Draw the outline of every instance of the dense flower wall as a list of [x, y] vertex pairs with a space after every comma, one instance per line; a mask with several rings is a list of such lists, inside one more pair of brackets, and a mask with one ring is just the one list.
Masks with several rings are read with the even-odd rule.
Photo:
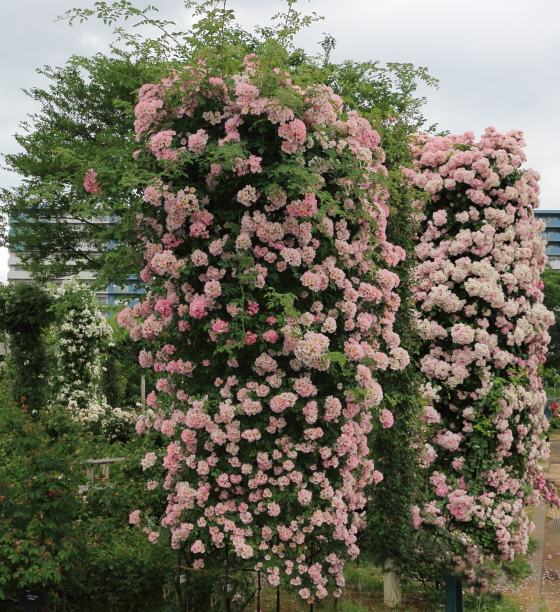
[[[146, 432], [152, 427], [170, 439], [164, 459], [168, 508], [161, 527], [170, 531], [172, 546], [183, 551], [195, 569], [230, 566], [259, 570], [269, 583], [295, 589], [305, 601], [325, 597], [330, 590], [340, 597], [344, 559], [358, 556], [356, 541], [366, 500], [364, 489], [382, 478], [370, 457], [367, 441], [375, 417], [383, 428], [392, 426], [392, 412], [377, 408], [384, 394], [375, 377], [378, 370], [404, 368], [410, 359], [392, 328], [400, 301], [394, 290], [400, 279], [389, 268], [404, 258], [404, 251], [385, 240], [388, 192], [382, 187], [386, 173], [378, 134], [357, 113], [342, 114], [342, 100], [327, 86], [300, 88], [281, 70], [260, 71], [257, 58], [248, 56], [240, 73], [229, 77], [212, 75], [199, 65], [141, 89], [135, 130], [142, 147], [135, 155], [139, 165], [154, 176], [144, 193], [146, 210], [137, 219], [146, 263], [141, 275], [150, 290], [145, 300], [120, 312], [119, 321], [135, 339], [148, 339], [154, 348], [141, 352], [140, 363], [160, 374], [156, 390], [147, 397], [155, 416], [141, 419], [136, 430]], [[151, 453], [143, 460], [146, 471], [159, 459]], [[151, 541], [158, 541], [159, 533], [147, 527]], [[137, 525], [143, 520], [137, 511], [130, 520]]]
[[541, 274], [547, 261], [539, 234], [544, 224], [534, 218], [533, 211], [538, 205], [538, 173], [519, 169], [524, 160], [522, 133], [514, 131], [504, 135], [489, 127], [478, 143], [472, 134], [442, 137], [418, 136], [412, 148], [415, 160], [411, 179], [429, 195], [423, 211], [426, 217], [416, 250], [418, 263], [416, 296], [419, 312], [418, 326], [425, 343], [420, 367], [427, 378], [426, 403], [422, 417], [431, 438], [424, 448], [423, 461], [427, 481], [424, 506], [412, 509], [415, 525], [434, 530], [451, 552], [455, 570], [464, 570], [470, 582], [475, 579], [475, 567], [481, 563], [485, 553], [507, 561], [526, 552], [531, 525], [524, 508], [543, 500], [558, 502], [555, 491], [547, 490], [539, 461], [549, 455], [543, 432], [548, 428], [543, 413], [545, 395], [536, 369], [544, 362], [553, 316], [543, 305]]

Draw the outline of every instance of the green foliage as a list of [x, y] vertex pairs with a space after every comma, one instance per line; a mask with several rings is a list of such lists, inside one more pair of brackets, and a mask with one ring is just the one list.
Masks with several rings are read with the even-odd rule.
[[[98, 286], [105, 286], [112, 281], [123, 282], [130, 274], [129, 260], [122, 248], [132, 222], [125, 216], [138, 200], [137, 179], [132, 172], [133, 164], [132, 153], [135, 147], [132, 118], [137, 89], [158, 73], [158, 66], [116, 51], [111, 58], [98, 54], [92, 58], [72, 56], [63, 68], [44, 67], [40, 72], [49, 79], [50, 85], [47, 89], [33, 88], [26, 92], [42, 109], [21, 125], [23, 131], [15, 137], [23, 151], [4, 156], [5, 168], [20, 175], [22, 181], [20, 186], [0, 191], [3, 212], [10, 217], [11, 231], [4, 239], [3, 245], [17, 250], [23, 264], [37, 279], [46, 280], [73, 275], [85, 270], [96, 272]], [[84, 175], [93, 165], [99, 173], [111, 177], [109, 184], [115, 186], [101, 194], [89, 194], [83, 189]], [[107, 248], [111, 240], [116, 244], [115, 248]], [[115, 224], [115, 217], [123, 218]]]
[[65, 419], [58, 421], [56, 433], [52, 429], [54, 422], [40, 423], [30, 417], [28, 411], [11, 404], [2, 407], [0, 426], [2, 437], [2, 458], [0, 465], [0, 598], [26, 587], [58, 587], [67, 573], [75, 571], [75, 563], [80, 554], [81, 543], [76, 528], [81, 505], [76, 493], [77, 481], [72, 458], [74, 449], [72, 441], [68, 440]]
[[[174, 612], [178, 609], [175, 582], [178, 557], [168, 546], [150, 544], [142, 532], [128, 525], [128, 514], [140, 505], [157, 523], [165, 510], [154, 494], [146, 491], [139, 460], [147, 450], [157, 450], [163, 443], [156, 437], [135, 438], [127, 446], [96, 443], [96, 437], [86, 436], [63, 409], [53, 409], [32, 419], [27, 411], [6, 401], [6, 388], [0, 390], [0, 607], [7, 610], [8, 601], [17, 601], [23, 587], [45, 591], [51, 609], [59, 609], [59, 605], [68, 612], [96, 612], [102, 608], [110, 612]], [[110, 484], [96, 476], [88, 493], [82, 496], [77, 489], [86, 482], [85, 458], [125, 455], [128, 462], [120, 468], [112, 467]]]
[[533, 570], [531, 564], [523, 557], [516, 557], [512, 562], [503, 562], [502, 568], [510, 580], [517, 584], [531, 575]]
[[367, 608], [366, 608], [361, 605], [354, 604], [349, 601], [345, 600], [342, 600], [340, 608], [341, 612], [367, 612]]
[[25, 404], [31, 411], [37, 411], [44, 407], [46, 395], [49, 366], [47, 347], [43, 333], [53, 320], [53, 315], [50, 310], [53, 301], [50, 295], [40, 286], [27, 284], [19, 284], [0, 287], [0, 327], [8, 336], [9, 355], [7, 361], [10, 383], [11, 399], [18, 404]]
[[[358, 62], [347, 60], [337, 65], [327, 63], [323, 69], [327, 77], [326, 81], [343, 99], [348, 108], [359, 111], [378, 124], [388, 119], [388, 125], [399, 121], [407, 126], [409, 133], [415, 132], [425, 125], [422, 113], [422, 108], [426, 101], [425, 97], [414, 97], [419, 82], [432, 87], [438, 87], [438, 81], [429, 75], [426, 68], [416, 68], [412, 64], [390, 63], [381, 67], [377, 61]], [[400, 145], [406, 147], [407, 143], [405, 139]], [[400, 150], [406, 156], [405, 147]]]
[[556, 321], [548, 330], [551, 339], [548, 348], [546, 367], [547, 369], [560, 367], [560, 317], [558, 316], [560, 312], [560, 271], [548, 268], [542, 273], [541, 278], [544, 284], [544, 298], [543, 303], [547, 309], [555, 313]]
[[[391, 411], [395, 417], [394, 424], [389, 429], [375, 428], [370, 440], [376, 468], [384, 475], [384, 479], [373, 488], [367, 510], [367, 524], [360, 538], [360, 545], [365, 555], [381, 566], [389, 557], [407, 574], [423, 580], [435, 580], [428, 560], [418, 553], [417, 533], [412, 524], [410, 510], [418, 496], [420, 486], [418, 453], [424, 441], [419, 436], [418, 415], [422, 405], [420, 390], [422, 381], [417, 360], [420, 343], [414, 324], [414, 303], [411, 291], [414, 260], [408, 257], [392, 270], [399, 275], [400, 283], [395, 290], [401, 300], [399, 309], [396, 314], [394, 329], [401, 339], [401, 344], [411, 356], [411, 363], [402, 371], [388, 370], [375, 372], [385, 393], [381, 407]], [[399, 166], [409, 165], [408, 150], [391, 146], [391, 139], [386, 137], [387, 158], [391, 213], [387, 221], [387, 240], [406, 249], [407, 254], [413, 252], [416, 238], [415, 210], [412, 204], [416, 194], [406, 183]], [[405, 123], [393, 127], [401, 133], [405, 130]], [[392, 135], [388, 127], [385, 134]]]
[[[138, 356], [141, 348], [148, 348], [147, 343], [132, 340], [127, 330], [117, 325], [115, 316], [110, 316], [107, 320], [113, 331], [112, 341], [104, 350], [104, 359], [102, 377], [102, 387], [108, 402], [111, 406], [128, 407], [136, 407], [140, 401], [142, 376], [146, 379], [146, 388], [151, 389], [155, 384], [155, 373], [150, 369], [144, 369], [139, 365]], [[117, 307], [119, 311], [122, 307]]]
[[101, 383], [103, 392], [109, 405], [114, 406], [122, 406], [124, 402], [127, 388], [126, 381], [123, 375], [123, 371], [122, 364], [114, 357], [109, 357], [103, 362], [102, 371], [102, 379]]
[[476, 596], [465, 592], [464, 599], [465, 612], [521, 612], [522, 608], [515, 602], [504, 598], [501, 593], [496, 594], [492, 593], [488, 594], [489, 593]]

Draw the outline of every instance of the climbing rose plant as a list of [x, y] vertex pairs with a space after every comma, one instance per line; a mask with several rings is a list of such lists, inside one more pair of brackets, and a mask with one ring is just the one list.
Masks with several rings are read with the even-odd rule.
[[65, 407], [73, 419], [83, 424], [86, 428], [105, 433], [121, 428], [123, 424], [136, 421], [137, 415], [132, 411], [109, 406], [100, 386], [101, 374], [101, 354], [105, 343], [112, 337], [112, 330], [98, 306], [95, 294], [76, 279], [70, 279], [57, 288], [52, 286], [51, 293], [56, 321], [52, 332], [56, 364], [52, 383], [56, 392], [51, 402]]
[[[394, 290], [400, 278], [388, 269], [404, 258], [404, 250], [387, 242], [385, 232], [388, 213], [384, 160], [377, 132], [356, 113], [343, 114], [341, 99], [327, 86], [297, 87], [283, 70], [260, 70], [258, 58], [248, 55], [238, 75], [213, 74], [202, 65], [188, 67], [161, 82], [142, 86], [136, 111], [136, 134], [143, 147], [135, 154], [140, 166], [154, 177], [144, 191], [145, 211], [138, 216], [138, 235], [143, 245], [145, 265], [140, 275], [150, 289], [145, 300], [121, 312], [117, 320], [137, 339], [147, 339], [154, 348], [140, 352], [140, 363], [159, 374], [156, 390], [147, 397], [154, 415], [141, 418], [136, 429], [143, 433], [153, 428], [171, 440], [162, 461], [167, 473], [162, 487], [168, 491], [167, 513], [160, 524], [171, 533], [171, 546], [184, 552], [186, 562], [195, 568], [242, 567], [262, 571], [269, 584], [294, 589], [306, 601], [342, 594], [344, 558], [358, 556], [357, 534], [366, 500], [364, 490], [382, 478], [370, 459], [367, 438], [373, 427], [390, 427], [394, 419], [389, 410], [376, 408], [384, 396], [375, 371], [404, 368], [410, 359], [392, 328], [400, 301]], [[152, 452], [142, 462], [148, 471], [158, 458]], [[151, 540], [157, 541], [160, 533], [145, 526]], [[142, 516], [135, 511], [130, 523], [141, 524]]]
[[[418, 326], [425, 343], [420, 366], [427, 379], [426, 404], [422, 417], [431, 439], [424, 449], [422, 466], [426, 471], [425, 505], [413, 507], [414, 526], [448, 534], [440, 541], [451, 552], [455, 571], [464, 570], [470, 583], [476, 580], [475, 568], [481, 564], [485, 553], [506, 561], [526, 552], [531, 524], [523, 508], [542, 500], [557, 503], [556, 491], [547, 489], [539, 462], [549, 455], [543, 433], [547, 427], [543, 412], [546, 397], [536, 370], [545, 358], [553, 316], [543, 305], [541, 274], [547, 261], [539, 234], [544, 225], [533, 216], [533, 208], [538, 207], [538, 173], [519, 169], [525, 160], [523, 135], [515, 130], [504, 135], [489, 127], [478, 143], [472, 133], [443, 137], [418, 136], [412, 147], [415, 163], [411, 177], [427, 194], [424, 225], [415, 254], [418, 260], [416, 297], [419, 311]], [[484, 589], [488, 584], [482, 577], [478, 583]]]

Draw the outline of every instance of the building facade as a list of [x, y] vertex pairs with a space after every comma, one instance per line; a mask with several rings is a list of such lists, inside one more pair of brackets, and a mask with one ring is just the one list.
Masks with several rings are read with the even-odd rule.
[[541, 210], [537, 209], [534, 211], [535, 217], [545, 222], [546, 227], [541, 236], [546, 243], [545, 250], [548, 257], [548, 264], [554, 269], [560, 269], [560, 210]]
[[[134, 294], [139, 292], [133, 284], [123, 287], [112, 284], [105, 289], [96, 292], [97, 299], [100, 304], [110, 306], [120, 303], [127, 303], [135, 301], [136, 298]], [[28, 283], [34, 282], [29, 272], [24, 269], [20, 257], [21, 251], [17, 249], [9, 249], [8, 272], [7, 280], [9, 284]], [[94, 272], [87, 271], [79, 274], [78, 277], [83, 283], [92, 283], [95, 278]], [[108, 217], [96, 220], [104, 223], [110, 223], [114, 222], [113, 218]], [[54, 279], [52, 282], [59, 287], [65, 279], [70, 277]], [[80, 223], [71, 219], [64, 222], [74, 225], [78, 225]], [[11, 219], [11, 225], [14, 225], [15, 221]], [[109, 244], [109, 249], [115, 245]], [[141, 288], [140, 292], [145, 291]]]

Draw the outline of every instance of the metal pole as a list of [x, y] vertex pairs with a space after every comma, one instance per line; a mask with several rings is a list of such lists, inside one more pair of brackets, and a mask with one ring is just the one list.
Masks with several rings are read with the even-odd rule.
[[454, 576], [450, 574], [445, 574], [445, 612], [456, 612], [455, 589]]
[[455, 579], [455, 584], [456, 606], [456, 612], [463, 612], [463, 601], [462, 582], [461, 578], [457, 577]]
[[141, 405], [143, 410], [145, 409], [146, 405], [146, 383], [145, 378], [143, 375], [141, 378]]
[[445, 574], [445, 593], [446, 605], [445, 612], [463, 612], [463, 604], [462, 583], [461, 579], [449, 573]]
[[260, 601], [261, 588], [260, 569], [257, 573], [258, 575], [258, 579], [257, 598], [257, 605], [256, 612], [261, 612]]

